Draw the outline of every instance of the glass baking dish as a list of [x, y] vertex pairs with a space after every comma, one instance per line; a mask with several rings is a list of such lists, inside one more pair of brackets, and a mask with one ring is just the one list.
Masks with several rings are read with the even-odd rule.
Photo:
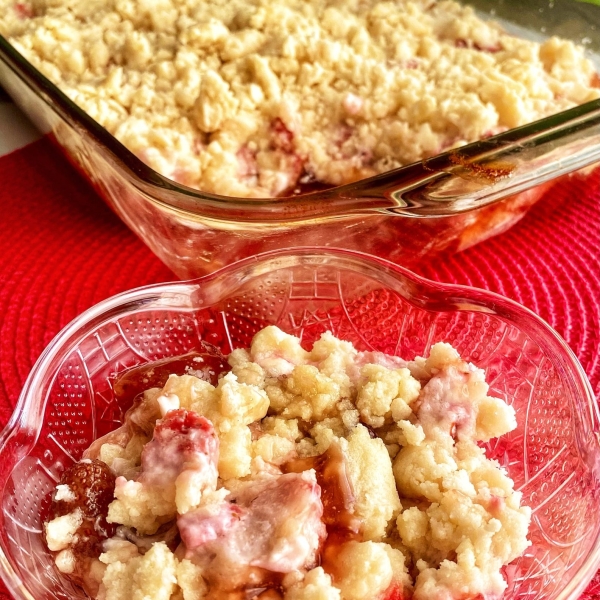
[[[353, 249], [374, 254], [407, 266], [443, 250], [459, 251], [510, 227], [539, 199], [557, 177], [600, 161], [600, 99], [507, 132], [362, 181], [318, 192], [290, 198], [242, 199], [208, 194], [180, 185], [153, 171], [87, 115], [0, 37], [0, 83], [40, 130], [53, 140], [127, 225], [180, 277], [185, 278], [200, 276], [246, 256], [279, 248], [317, 245]], [[481, 15], [498, 20], [510, 31], [539, 40], [556, 34], [588, 47], [590, 57], [600, 70], [600, 39], [596, 33], [600, 23], [600, 6], [573, 0], [536, 0], [525, 4], [517, 0], [474, 0], [469, 2]]]

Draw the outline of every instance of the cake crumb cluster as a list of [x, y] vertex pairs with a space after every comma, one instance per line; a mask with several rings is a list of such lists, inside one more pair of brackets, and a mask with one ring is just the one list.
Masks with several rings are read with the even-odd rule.
[[93, 516], [80, 507], [82, 493], [67, 475], [56, 488], [53, 499], [54, 513], [45, 525], [46, 540], [59, 570], [80, 582], [99, 600], [142, 598], [181, 600], [260, 598], [271, 600], [436, 600], [501, 597], [507, 585], [500, 570], [528, 548], [527, 532], [531, 515], [504, 469], [478, 445], [516, 428], [515, 411], [503, 401], [489, 395], [483, 371], [461, 359], [456, 350], [444, 342], [433, 345], [428, 356], [409, 361], [375, 352], [363, 352], [325, 332], [309, 351], [294, 337], [271, 325], [256, 334], [249, 349], [237, 349], [228, 356], [229, 369], [212, 382], [192, 374], [170, 375], [163, 387], [146, 390], [129, 411], [124, 426], [92, 444], [77, 469], [93, 468], [108, 484], [86, 494], [86, 506], [96, 506], [98, 520], [107, 523], [95, 542], [82, 548], [85, 518]]
[[332, 186], [359, 180], [532, 121], [599, 97], [598, 78], [582, 48], [555, 36], [540, 44], [507, 34], [498, 24], [480, 19], [471, 8], [450, 0], [228, 0], [93, 0], [0, 0], [0, 32], [34, 65], [92, 117], [153, 169], [176, 182], [213, 193], [237, 197], [272, 197], [288, 195], [312, 182]]

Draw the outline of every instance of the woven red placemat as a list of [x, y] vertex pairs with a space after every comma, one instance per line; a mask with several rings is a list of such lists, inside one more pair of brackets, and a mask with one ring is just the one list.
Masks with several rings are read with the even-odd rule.
[[[0, 427], [7, 422], [29, 371], [45, 346], [64, 325], [93, 304], [123, 290], [141, 285], [174, 279], [173, 275], [121, 222], [45, 139], [0, 159], [0, 394]], [[431, 279], [477, 286], [501, 293], [529, 307], [550, 323], [563, 336], [579, 358], [598, 396], [600, 391], [600, 171], [584, 179], [577, 177], [558, 183], [524, 219], [508, 232], [457, 255], [442, 256], [418, 266], [415, 271]], [[585, 597], [600, 598], [600, 577], [589, 586]], [[0, 600], [8, 600], [8, 595], [0, 582]]]

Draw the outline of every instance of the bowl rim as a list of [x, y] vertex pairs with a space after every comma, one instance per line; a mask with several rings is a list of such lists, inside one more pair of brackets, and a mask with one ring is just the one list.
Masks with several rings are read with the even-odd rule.
[[[166, 295], [181, 303], [182, 310], [194, 311], [197, 307], [203, 286], [208, 288], [218, 282], [229, 282], [231, 290], [258, 275], [293, 266], [319, 266], [345, 263], [342, 268], [354, 267], [365, 274], [378, 274], [376, 280], [385, 286], [385, 281], [407, 283], [412, 287], [403, 291], [395, 289], [404, 299], [414, 306], [434, 312], [451, 312], [458, 311], [492, 313], [507, 323], [515, 316], [525, 320], [535, 333], [536, 341], [548, 343], [560, 351], [559, 359], [567, 364], [588, 408], [598, 454], [600, 458], [600, 412], [587, 376], [577, 357], [564, 340], [549, 324], [531, 310], [511, 299], [487, 290], [466, 285], [442, 283], [427, 279], [387, 260], [361, 252], [339, 248], [307, 247], [274, 250], [240, 260], [202, 277], [185, 281], [176, 281], [145, 285], [121, 292], [95, 304], [76, 317], [58, 332], [42, 352], [29, 373], [10, 419], [0, 433], [0, 456], [22, 426], [20, 422], [30, 403], [37, 387], [55, 367], [55, 362], [71, 352], [82, 339], [81, 329], [94, 324], [96, 328], [114, 314], [127, 314], [125, 307], [152, 306], [152, 301], [160, 301]], [[554, 600], [574, 600], [581, 594], [600, 566], [600, 529], [586, 558], [576, 573], [577, 577], [570, 580]], [[0, 575], [12, 596], [21, 600], [35, 600], [13, 569], [0, 542]], [[13, 467], [26, 457], [41, 433], [41, 419], [37, 419], [35, 434], [25, 452], [21, 452]], [[443, 309], [439, 304], [441, 297], [446, 307], [450, 302], [450, 308]], [[38, 408], [43, 412], [45, 399]], [[229, 290], [218, 297], [228, 296]], [[6, 482], [0, 490], [2, 495]]]

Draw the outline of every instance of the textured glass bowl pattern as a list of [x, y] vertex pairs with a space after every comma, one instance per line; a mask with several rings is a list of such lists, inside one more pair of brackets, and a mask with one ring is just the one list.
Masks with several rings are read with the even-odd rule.
[[521, 305], [485, 291], [428, 282], [384, 260], [343, 250], [333, 251], [281, 251], [242, 262], [195, 281], [152, 286], [131, 291], [102, 302], [68, 325], [43, 353], [29, 377], [11, 421], [0, 437], [0, 491], [0, 573], [16, 599], [84, 598], [85, 594], [57, 572], [42, 540], [41, 519], [51, 491], [62, 473], [93, 440], [120, 425], [126, 408], [116, 402], [112, 387], [116, 375], [129, 367], [195, 350], [205, 340], [227, 352], [248, 345], [255, 331], [269, 324], [276, 324], [310, 344], [327, 330], [363, 349], [373, 349], [409, 358], [426, 353], [433, 343], [444, 340], [453, 344], [465, 358], [484, 368], [493, 393], [516, 407], [518, 429], [489, 445], [488, 452], [506, 468], [533, 511], [529, 550], [504, 570], [509, 584], [506, 600], [564, 600], [577, 598], [600, 565], [600, 544], [598, 412], [588, 381], [572, 352], [551, 328]]
[[[406, 266], [443, 250], [459, 251], [505, 230], [520, 219], [557, 177], [600, 161], [600, 99], [479, 142], [352, 184], [292, 198], [249, 200], [207, 194], [175, 183], [149, 168], [63, 94], [0, 36], [0, 83], [35, 124], [52, 139], [120, 217], [181, 279], [202, 276], [250, 255], [287, 247], [331, 246], [352, 249], [377, 255]], [[465, 0], [485, 17], [499, 19], [507, 29], [538, 41], [556, 34], [586, 46], [600, 70], [600, 37], [600, 7], [577, 0], [530, 0]]]

